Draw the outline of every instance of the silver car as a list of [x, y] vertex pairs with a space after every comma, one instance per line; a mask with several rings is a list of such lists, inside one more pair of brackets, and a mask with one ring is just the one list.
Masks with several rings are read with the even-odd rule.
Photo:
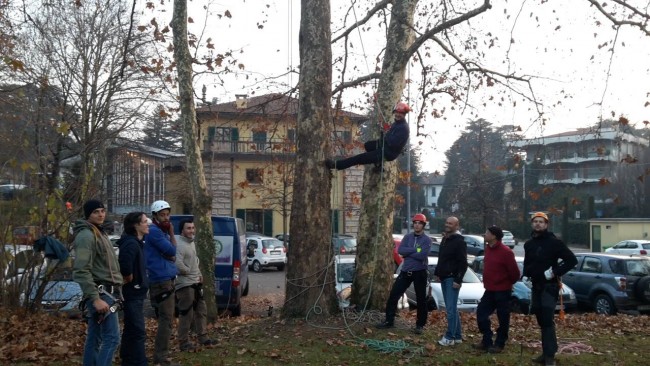
[[[459, 311], [474, 312], [479, 303], [484, 291], [483, 283], [472, 269], [468, 267], [467, 271], [463, 279], [463, 283], [460, 290], [457, 306]], [[428, 264], [429, 278], [432, 296], [435, 302], [436, 309], [441, 310], [447, 309], [442, 294], [441, 284], [433, 274], [437, 265], [438, 257], [428, 257]], [[412, 284], [406, 291], [406, 295], [410, 305], [417, 306], [416, 295]], [[401, 264], [396, 271], [397, 275], [401, 270]]]
[[510, 231], [504, 230], [503, 229], [503, 233], [504, 235], [502, 239], [502, 243], [512, 249], [516, 246], [516, 242], [514, 237], [512, 233]]

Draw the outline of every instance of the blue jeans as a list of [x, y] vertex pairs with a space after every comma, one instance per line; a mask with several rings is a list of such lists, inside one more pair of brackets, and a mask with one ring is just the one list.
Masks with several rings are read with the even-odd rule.
[[[87, 298], [86, 305], [88, 312], [88, 321], [87, 336], [84, 348], [83, 361], [83, 366], [108, 366], [112, 365], [114, 354], [120, 342], [120, 334], [118, 314], [109, 312], [104, 315], [104, 319], [98, 324], [99, 315], [96, 311], [93, 304], [93, 300]], [[100, 298], [111, 306], [115, 302], [103, 293]]]
[[457, 310], [457, 305], [460, 289], [461, 288], [453, 288], [454, 278], [452, 277], [441, 280], [441, 287], [446, 309], [447, 320], [448, 326], [445, 335], [446, 338], [452, 340], [462, 340], [461, 327], [461, 322], [459, 314]]
[[120, 356], [123, 366], [130, 365], [147, 365], [147, 360], [145, 350], [146, 331], [143, 311], [144, 299], [125, 299], [123, 306], [124, 322], [124, 328], [122, 336], [122, 340], [120, 350]]

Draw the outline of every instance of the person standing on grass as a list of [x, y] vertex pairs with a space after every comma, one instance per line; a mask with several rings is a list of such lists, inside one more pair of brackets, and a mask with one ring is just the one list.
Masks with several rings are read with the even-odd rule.
[[535, 314], [537, 322], [541, 329], [542, 345], [543, 353], [531, 361], [549, 366], [555, 366], [555, 355], [558, 349], [554, 318], [556, 304], [559, 297], [560, 287], [559, 278], [570, 270], [578, 263], [574, 254], [561, 240], [557, 239], [553, 233], [548, 230], [548, 216], [543, 212], [538, 212], [533, 215], [531, 220], [532, 230], [531, 238], [524, 245], [525, 253], [523, 271], [523, 275], [532, 281], [531, 313]]
[[[515, 259], [514, 252], [502, 243], [503, 230], [496, 226], [490, 226], [485, 233], [485, 240], [487, 244], [484, 256], [483, 282], [485, 290], [476, 311], [478, 329], [483, 334], [482, 341], [474, 345], [473, 348], [492, 353], [502, 353], [508, 338], [510, 319], [510, 300], [513, 286], [519, 279], [521, 275]], [[499, 323], [496, 339], [493, 344], [490, 316], [496, 311]]]
[[127, 366], [147, 365], [147, 360], [145, 350], [146, 332], [144, 314], [144, 303], [149, 287], [143, 250], [144, 242], [144, 236], [149, 233], [149, 226], [147, 217], [144, 212], [133, 212], [126, 215], [123, 222], [124, 232], [118, 242], [120, 271], [124, 279], [123, 291], [124, 299], [123, 309], [124, 319], [124, 328], [120, 350], [121, 366]]
[[431, 238], [424, 233], [424, 228], [426, 224], [426, 217], [422, 214], [415, 214], [412, 219], [414, 231], [404, 236], [398, 249], [398, 254], [403, 257], [403, 261], [401, 270], [391, 289], [389, 297], [386, 304], [386, 310], [385, 321], [376, 325], [377, 328], [382, 329], [390, 328], [394, 327], [394, 320], [399, 300], [412, 283], [416, 294], [417, 308], [417, 316], [416, 325], [413, 331], [416, 334], [421, 334], [426, 324], [428, 314], [426, 302], [426, 292], [429, 285], [428, 274], [428, 256], [431, 245]]
[[88, 326], [82, 361], [84, 366], [104, 366], [112, 365], [115, 352], [120, 343], [120, 334], [118, 313], [111, 310], [111, 306], [119, 306], [115, 303], [121, 300], [121, 287], [123, 280], [113, 246], [102, 227], [106, 217], [106, 208], [100, 200], [89, 200], [82, 205], [85, 219], [77, 221], [73, 229], [74, 233], [73, 245], [75, 252], [75, 256], [73, 268], [73, 278], [79, 285], [83, 293], [83, 304], [88, 311], [87, 322]]
[[203, 278], [199, 266], [199, 262], [194, 241], [196, 228], [191, 218], [180, 220], [178, 227], [180, 234], [177, 238], [176, 264], [179, 274], [175, 286], [179, 319], [177, 332], [180, 351], [191, 351], [195, 349], [195, 345], [188, 340], [191, 327], [198, 336], [199, 344], [206, 346], [215, 344], [215, 342], [207, 336], [207, 307], [203, 295]]
[[447, 330], [445, 334], [438, 342], [441, 346], [452, 346], [462, 343], [461, 320], [457, 309], [457, 305], [460, 289], [462, 285], [464, 276], [468, 266], [467, 261], [467, 246], [465, 241], [459, 230], [460, 224], [458, 218], [452, 216], [446, 219], [445, 226], [445, 234], [440, 245], [438, 262], [434, 274], [441, 281], [441, 287], [446, 308], [447, 320]]

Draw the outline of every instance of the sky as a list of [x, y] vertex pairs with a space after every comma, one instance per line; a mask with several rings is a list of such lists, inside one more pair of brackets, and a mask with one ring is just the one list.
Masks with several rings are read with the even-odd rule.
[[[460, 135], [468, 121], [481, 117], [497, 125], [519, 125], [528, 138], [537, 137], [593, 125], [601, 119], [625, 117], [638, 127], [650, 119], [650, 107], [644, 106], [650, 99], [650, 38], [631, 28], [621, 28], [617, 35], [605, 17], [592, 8], [586, 0], [518, 1], [493, 1], [493, 8], [472, 21], [474, 28], [496, 36], [495, 46], [486, 50], [485, 67], [502, 71], [510, 70], [525, 75], [534, 75], [533, 86], [537, 98], [543, 103], [545, 122], [541, 123], [531, 110], [531, 104], [522, 102], [516, 95], [506, 93], [504, 97], [513, 99], [499, 105], [480, 91], [472, 94], [469, 108], [452, 110], [450, 105], [439, 105], [447, 110], [445, 119], [428, 119], [424, 121], [426, 137], [415, 136], [415, 119], [411, 120], [411, 144], [420, 146], [427, 159], [422, 159], [422, 170], [444, 172], [446, 164], [444, 153]], [[198, 91], [206, 83], [208, 99], [217, 98], [219, 102], [234, 100], [235, 94], [261, 95], [271, 92], [280, 92], [297, 83], [297, 75], [285, 75], [288, 69], [299, 64], [298, 36], [300, 17], [300, 0], [221, 0], [209, 3], [207, 12], [203, 1], [190, 1], [189, 16], [195, 19], [189, 30], [211, 37], [217, 50], [234, 49], [244, 69], [219, 81], [203, 77], [195, 86]], [[382, 37], [370, 38], [364, 36], [363, 47], [356, 47], [357, 66], [363, 73], [375, 66], [368, 58], [384, 45]], [[350, 1], [332, 0], [332, 19], [339, 21], [344, 15], [339, 9]], [[356, 16], [362, 18], [365, 11], [358, 6]], [[419, 70], [413, 69], [408, 75], [415, 79]], [[344, 95], [350, 99], [359, 98], [352, 92]], [[409, 89], [404, 92], [405, 97], [417, 93]], [[171, 9], [161, 17], [171, 19]], [[349, 19], [353, 19], [353, 13], [348, 13]], [[230, 17], [224, 16], [228, 9]]]

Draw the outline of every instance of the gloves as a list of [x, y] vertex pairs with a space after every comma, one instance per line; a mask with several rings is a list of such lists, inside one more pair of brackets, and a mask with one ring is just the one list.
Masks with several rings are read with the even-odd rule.
[[532, 288], [532, 282], [530, 278], [531, 277], [525, 276], [524, 275], [521, 279], [521, 280], [527, 288]]
[[546, 279], [549, 280], [550, 280], [555, 276], [553, 272], [552, 267], [549, 267], [544, 273]]

